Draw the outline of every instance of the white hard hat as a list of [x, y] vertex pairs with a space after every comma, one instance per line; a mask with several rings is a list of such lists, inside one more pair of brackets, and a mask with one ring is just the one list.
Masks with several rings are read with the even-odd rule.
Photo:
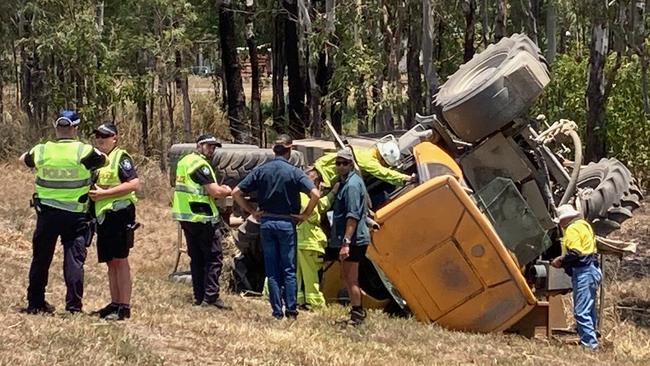
[[400, 152], [398, 144], [393, 140], [386, 141], [381, 141], [377, 143], [377, 148], [381, 156], [386, 163], [391, 166], [394, 167], [398, 166], [400, 161]]
[[561, 220], [572, 218], [579, 216], [580, 214], [572, 205], [568, 204], [564, 204], [560, 206], [559, 206], [557, 210], [557, 218], [558, 222]]

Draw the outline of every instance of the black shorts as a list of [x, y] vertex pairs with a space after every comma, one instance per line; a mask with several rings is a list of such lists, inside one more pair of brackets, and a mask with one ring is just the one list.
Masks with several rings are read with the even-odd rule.
[[[364, 258], [368, 247], [368, 245], [351, 245], [349, 248], [349, 256], [345, 260], [345, 261], [358, 263]], [[327, 246], [325, 256], [325, 261], [334, 261], [339, 259], [339, 254], [340, 248], [328, 247]]]
[[135, 206], [131, 205], [126, 208], [118, 211], [108, 211], [102, 224], [97, 226], [97, 250], [98, 260], [100, 263], [107, 262], [113, 259], [127, 258], [130, 250], [133, 246], [134, 240], [134, 231], [129, 227], [135, 223]]

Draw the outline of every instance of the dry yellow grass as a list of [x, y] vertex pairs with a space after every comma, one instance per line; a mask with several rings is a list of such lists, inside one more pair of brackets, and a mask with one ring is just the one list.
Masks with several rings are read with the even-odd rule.
[[[571, 365], [650, 364], [650, 333], [647, 327], [648, 314], [637, 310], [617, 313], [613, 305], [625, 300], [629, 308], [643, 308], [650, 300], [650, 274], [646, 265], [649, 258], [646, 252], [617, 266], [618, 283], [607, 282], [608, 299], [605, 311], [604, 335], [609, 344], [600, 352], [592, 353], [556, 340], [531, 340], [512, 335], [482, 335], [447, 331], [436, 326], [419, 323], [413, 319], [391, 318], [378, 312], [371, 312], [367, 324], [357, 329], [340, 329], [331, 324], [346, 311], [338, 305], [321, 312], [302, 313], [296, 322], [271, 320], [269, 306], [263, 301], [225, 293], [225, 299], [235, 307], [233, 312], [191, 306], [189, 286], [168, 282], [166, 278], [173, 263], [173, 245], [176, 235], [175, 225], [169, 220], [167, 182], [152, 163], [152, 167], [140, 167], [144, 188], [137, 218], [144, 226], [137, 232], [136, 245], [131, 256], [134, 280], [133, 319], [117, 323], [101, 321], [88, 315], [70, 316], [62, 313], [64, 291], [60, 245], [51, 268], [47, 299], [59, 309], [55, 316], [29, 316], [18, 313], [17, 309], [25, 305], [25, 291], [31, 252], [30, 239], [34, 224], [34, 213], [26, 206], [33, 186], [31, 173], [15, 164], [0, 166], [5, 175], [0, 202], [0, 296], [0, 326], [3, 332], [0, 347], [0, 365], [41, 365], [50, 364], [99, 365], [215, 364], [276, 365], [353, 364], [383, 365], [440, 364]], [[90, 311], [103, 306], [108, 300], [105, 266], [96, 263], [95, 247], [90, 247], [86, 267], [85, 310]], [[627, 225], [622, 235], [646, 240], [650, 236], [645, 211]]]

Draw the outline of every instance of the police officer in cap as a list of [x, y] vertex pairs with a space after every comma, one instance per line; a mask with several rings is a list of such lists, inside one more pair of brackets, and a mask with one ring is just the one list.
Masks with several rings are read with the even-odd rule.
[[134, 243], [135, 218], [136, 214], [135, 205], [137, 200], [135, 192], [139, 185], [139, 180], [133, 160], [125, 150], [117, 147], [118, 131], [114, 123], [106, 122], [94, 129], [95, 145], [99, 150], [108, 156], [108, 164], [97, 171], [94, 189], [90, 189], [89, 196], [94, 202], [94, 212], [97, 222], [97, 252], [99, 263], [107, 263], [111, 303], [95, 313], [102, 318], [109, 320], [123, 320], [130, 317], [131, 313], [130, 303], [132, 284], [128, 259], [129, 252]]
[[187, 242], [188, 254], [191, 260], [190, 265], [195, 305], [205, 305], [227, 310], [232, 309], [219, 296], [219, 279], [222, 268], [222, 247], [220, 233], [217, 226], [219, 217], [215, 199], [231, 195], [231, 188], [225, 185], [219, 185], [210, 162], [214, 155], [216, 148], [222, 146], [212, 134], [203, 134], [197, 138], [196, 151], [185, 156], [177, 162], [175, 190], [173, 194], [172, 215], [174, 220], [179, 221]]
[[84, 265], [87, 253], [86, 248], [91, 235], [87, 215], [89, 199], [88, 194], [92, 181], [92, 171], [105, 165], [106, 156], [91, 146], [76, 139], [80, 122], [78, 114], [72, 110], [62, 110], [54, 123], [56, 140], [38, 144], [19, 158], [29, 167], [36, 169], [34, 203], [37, 213], [37, 221], [33, 239], [33, 255], [29, 273], [29, 283], [27, 291], [28, 306], [22, 311], [32, 314], [54, 312], [54, 307], [45, 301], [45, 289], [47, 285], [49, 268], [54, 254], [57, 239], [61, 237], [64, 255], [63, 268], [66, 287], [65, 310], [72, 313], [80, 312], [82, 308]]

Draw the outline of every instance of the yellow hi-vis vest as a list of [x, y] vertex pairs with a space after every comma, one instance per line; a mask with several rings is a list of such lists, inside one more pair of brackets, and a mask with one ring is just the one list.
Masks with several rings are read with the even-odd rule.
[[[109, 165], [99, 169], [96, 184], [103, 189], [107, 189], [118, 186], [122, 183], [119, 177], [119, 164], [124, 154], [129, 155], [123, 150], [115, 147], [108, 156]], [[95, 215], [99, 224], [104, 221], [105, 215], [107, 211], [117, 211], [125, 208], [137, 202], [135, 192], [130, 192], [120, 196], [101, 199], [95, 202]]]
[[61, 140], [37, 145], [31, 150], [36, 170], [35, 188], [36, 194], [41, 204], [67, 211], [80, 213], [88, 211], [88, 201], [87, 197], [80, 203], [81, 196], [87, 195], [92, 183], [91, 172], [81, 163], [81, 159], [86, 156], [93, 150], [93, 146], [74, 140]]
[[[383, 166], [380, 161], [381, 158], [376, 148], [367, 149], [363, 148], [354, 148], [354, 153], [356, 161], [362, 174], [365, 176], [369, 174], [379, 179], [392, 185], [398, 186], [403, 185], [405, 181], [409, 176], [402, 173], [391, 168]], [[335, 165], [336, 153], [328, 153], [314, 161], [314, 167], [321, 174], [323, 186], [331, 188], [337, 175]]]
[[[172, 211], [172, 219], [179, 221], [184, 221], [206, 223], [216, 223], [218, 220], [218, 211], [214, 200], [205, 190], [203, 186], [195, 182], [191, 179], [190, 174], [203, 166], [207, 166], [210, 174], [216, 183], [216, 177], [211, 165], [204, 157], [196, 153], [190, 153], [182, 158], [177, 164], [175, 189], [173, 194]], [[203, 203], [209, 205], [212, 215], [206, 215], [205, 213], [193, 212], [190, 203]]]

